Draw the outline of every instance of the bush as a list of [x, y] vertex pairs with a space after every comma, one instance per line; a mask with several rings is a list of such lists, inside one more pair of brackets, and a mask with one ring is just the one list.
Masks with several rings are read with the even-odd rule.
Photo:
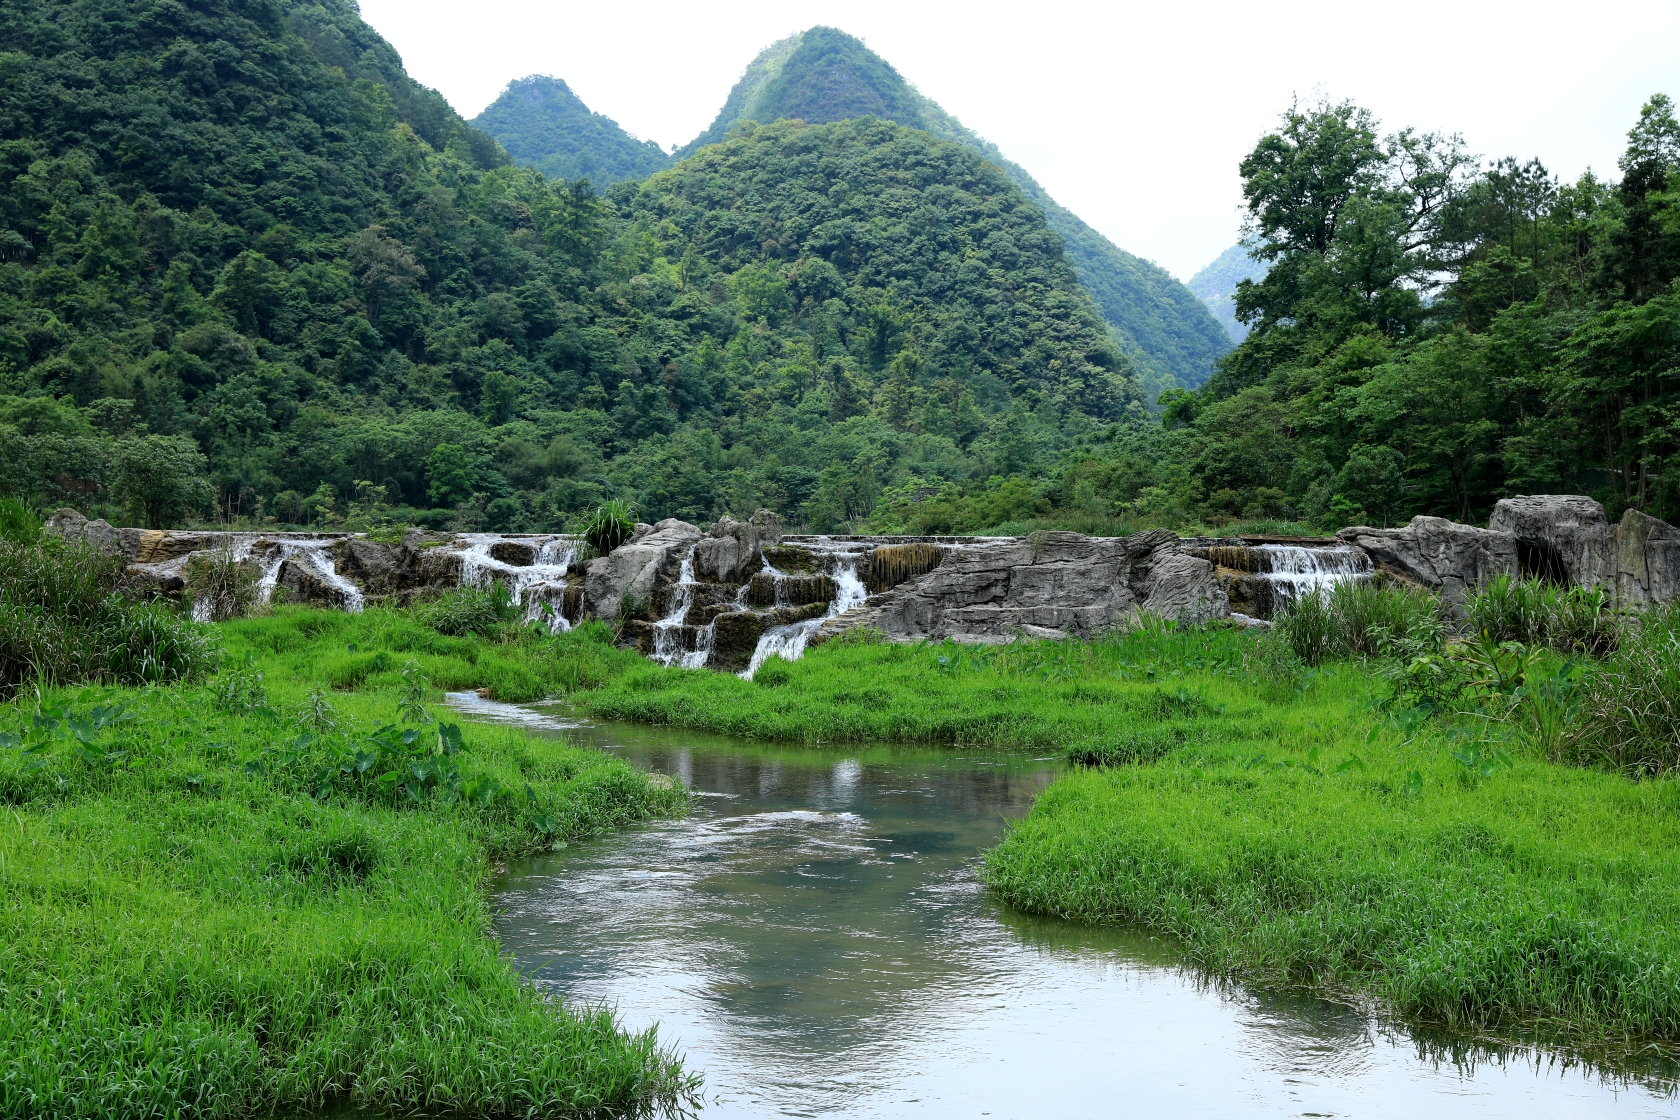
[[1609, 594], [1601, 588], [1565, 588], [1536, 579], [1514, 579], [1502, 573], [1468, 595], [1465, 602], [1466, 630], [1472, 635], [1487, 634], [1496, 642], [1512, 641], [1546, 645], [1561, 652], [1604, 653], [1614, 648], [1620, 635]]
[[518, 621], [520, 613], [518, 606], [512, 602], [511, 593], [502, 581], [496, 580], [487, 588], [463, 587], [445, 592], [439, 597], [416, 608], [416, 616], [419, 621], [442, 634], [459, 637], [470, 636], [488, 637], [503, 623]]
[[1661, 610], [1651, 610], [1629, 628], [1619, 648], [1607, 658], [1588, 679], [1579, 717], [1561, 735], [1563, 760], [1579, 764], [1601, 766], [1635, 776], [1660, 776], [1680, 768], [1680, 604]]
[[203, 632], [162, 604], [134, 602], [117, 591], [123, 568], [121, 560], [104, 556], [83, 545], [44, 535], [32, 543], [0, 538], [0, 696], [11, 696], [30, 683], [65, 684], [84, 682], [135, 684], [192, 678], [212, 670], [215, 652]]
[[222, 548], [194, 553], [189, 558], [185, 573], [185, 592], [191, 603], [193, 616], [198, 621], [224, 621], [231, 618], [249, 617], [260, 603], [259, 581], [260, 575], [256, 565], [248, 560], [237, 560], [230, 549]]
[[610, 500], [597, 506], [585, 516], [579, 530], [594, 551], [600, 555], [605, 555], [625, 542], [633, 535], [635, 529], [634, 512], [630, 506], [620, 500]]
[[1332, 657], [1412, 656], [1441, 646], [1447, 633], [1438, 596], [1426, 590], [1380, 580], [1362, 580], [1337, 583], [1327, 592], [1320, 590], [1300, 596], [1275, 623], [1297, 658], [1313, 667]]

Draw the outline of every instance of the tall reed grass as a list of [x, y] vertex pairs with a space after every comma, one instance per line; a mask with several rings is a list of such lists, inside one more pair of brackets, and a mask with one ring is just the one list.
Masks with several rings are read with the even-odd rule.
[[1632, 776], [1672, 776], [1680, 767], [1680, 603], [1650, 611], [1625, 628], [1619, 648], [1589, 671], [1580, 713], [1561, 737], [1559, 756], [1573, 763], [1602, 766]]
[[1466, 595], [1464, 628], [1470, 635], [1487, 634], [1497, 641], [1514, 641], [1530, 645], [1543, 645], [1561, 652], [1601, 654], [1615, 648], [1622, 628], [1614, 611], [1612, 597], [1602, 588], [1562, 587], [1536, 579], [1516, 579], [1501, 573]]
[[1327, 589], [1316, 589], [1297, 598], [1275, 623], [1298, 658], [1312, 667], [1332, 658], [1406, 655], [1438, 647], [1449, 633], [1439, 598], [1426, 590], [1388, 581], [1359, 580], [1338, 582]]

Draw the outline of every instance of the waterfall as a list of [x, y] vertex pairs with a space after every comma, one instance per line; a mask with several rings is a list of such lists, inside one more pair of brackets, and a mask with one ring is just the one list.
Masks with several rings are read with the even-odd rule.
[[778, 656], [789, 662], [801, 658], [811, 635], [828, 619], [858, 606], [864, 602], [868, 592], [856, 571], [861, 556], [853, 554], [837, 555], [834, 576], [836, 597], [822, 617], [776, 627], [761, 635], [747, 669], [738, 675], [749, 681], [769, 657]]
[[696, 632], [696, 649], [684, 652], [682, 628], [691, 603], [696, 582], [693, 563], [692, 546], [682, 559], [672, 609], [668, 615], [654, 623], [652, 659], [668, 667], [673, 666], [690, 669], [703, 668], [709, 657], [715, 632], [715, 619]]
[[528, 542], [535, 551], [534, 562], [528, 565], [509, 564], [494, 557], [490, 549], [505, 538], [497, 534], [463, 534], [467, 547], [461, 551], [461, 585], [487, 589], [498, 578], [507, 586], [514, 603], [523, 607], [526, 621], [546, 622], [551, 632], [558, 633], [571, 629], [571, 623], [564, 615], [564, 599], [567, 573], [577, 553], [577, 542], [567, 536]]
[[1372, 570], [1369, 559], [1363, 551], [1347, 546], [1316, 548], [1278, 544], [1260, 544], [1255, 549], [1264, 559], [1264, 568], [1256, 573], [1273, 585], [1275, 615], [1305, 595], [1329, 590], [1338, 583], [1369, 577]]

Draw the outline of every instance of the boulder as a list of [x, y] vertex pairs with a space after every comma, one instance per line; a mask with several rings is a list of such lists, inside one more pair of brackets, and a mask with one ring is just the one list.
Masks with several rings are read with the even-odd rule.
[[347, 538], [334, 548], [337, 570], [343, 575], [353, 580], [369, 593], [385, 595], [405, 591], [415, 586], [416, 582], [408, 557], [400, 546], [358, 538]]
[[[728, 583], [739, 582], [739, 571], [742, 553], [739, 542], [734, 535], [710, 535], [696, 543], [694, 554], [695, 577], [705, 582]], [[717, 531], [718, 526], [714, 526], [713, 533]]]
[[691, 524], [671, 517], [652, 526], [651, 531], [591, 562], [587, 570], [585, 598], [587, 610], [597, 618], [616, 619], [627, 597], [638, 613], [651, 607], [660, 577], [668, 569], [674, 570], [683, 556], [701, 537], [700, 529]]
[[518, 567], [531, 566], [536, 562], [538, 551], [537, 546], [523, 541], [501, 540], [492, 543], [489, 548], [489, 554], [493, 559], [509, 565]]
[[694, 556], [696, 577], [702, 581], [725, 583], [741, 583], [760, 569], [759, 556], [762, 549], [780, 547], [783, 534], [781, 519], [772, 511], [760, 509], [745, 523], [726, 515], [715, 523], [696, 547]]
[[1229, 616], [1230, 608], [1227, 596], [1216, 579], [1215, 566], [1210, 562], [1184, 552], [1168, 552], [1152, 565], [1142, 588], [1143, 597], [1141, 612], [1187, 623], [1198, 623]]
[[57, 534], [67, 541], [82, 542], [102, 555], [115, 556], [122, 552], [121, 531], [102, 519], [89, 520], [73, 508], [61, 506], [44, 524], [45, 531]]
[[1615, 552], [1613, 532], [1600, 503], [1588, 497], [1575, 495], [1534, 495], [1499, 500], [1489, 520], [1489, 531], [1509, 534], [1516, 542], [1519, 574], [1582, 587], [1612, 587], [1615, 583]]
[[1680, 529], [1631, 508], [1623, 516], [1613, 533], [1615, 592], [1618, 602], [1625, 606], [1641, 606], [1671, 602], [1680, 597]]
[[281, 563], [277, 575], [277, 586], [284, 588], [288, 601], [328, 607], [344, 607], [343, 594], [337, 589], [326, 583], [308, 564], [296, 559], [289, 558]]
[[1404, 528], [1382, 529], [1360, 526], [1344, 528], [1336, 534], [1339, 540], [1364, 550], [1376, 568], [1400, 580], [1433, 589], [1453, 603], [1461, 602], [1466, 592], [1498, 574], [1519, 575], [1516, 539], [1511, 534], [1468, 526], [1442, 518], [1419, 515]]

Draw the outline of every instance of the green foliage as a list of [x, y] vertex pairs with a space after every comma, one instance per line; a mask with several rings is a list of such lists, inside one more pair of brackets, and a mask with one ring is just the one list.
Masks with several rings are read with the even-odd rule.
[[1216, 360], [1230, 348], [1222, 330], [1188, 289], [1159, 267], [1123, 251], [1052, 199], [1025, 170], [1005, 158], [997, 147], [971, 131], [906, 82], [896, 70], [857, 39], [833, 28], [817, 26], [769, 46], [750, 64], [710, 127], [678, 152], [679, 158], [692, 155], [705, 146], [723, 141], [731, 128], [746, 120], [764, 124], [786, 118], [821, 124], [871, 115], [922, 130], [973, 149], [998, 168], [1043, 212], [1050, 226], [1061, 239], [1072, 266], [1107, 323], [1117, 333], [1123, 353], [1143, 372], [1151, 395], [1173, 385], [1198, 386], [1208, 378]]
[[30, 685], [41, 687], [89, 682], [132, 684], [193, 679], [213, 669], [216, 658], [207, 634], [162, 604], [137, 602], [117, 593], [123, 570], [122, 559], [106, 557], [79, 543], [69, 544], [54, 535], [37, 535], [35, 540], [0, 538], [0, 697], [11, 697]]
[[1439, 648], [1449, 633], [1438, 597], [1427, 590], [1381, 580], [1345, 580], [1301, 595], [1282, 612], [1275, 624], [1297, 658], [1312, 667], [1332, 658], [1387, 656], [1409, 657]]
[[635, 531], [634, 510], [626, 503], [613, 499], [597, 505], [585, 515], [578, 530], [596, 554], [604, 556], [628, 541]]
[[1503, 573], [1467, 594], [1464, 605], [1466, 630], [1472, 634], [1488, 634], [1494, 641], [1544, 645], [1562, 652], [1602, 653], [1615, 647], [1622, 626], [1613, 613], [1611, 596], [1601, 588], [1562, 587], [1536, 579], [1514, 579]]
[[626, 179], [640, 179], [669, 166], [672, 158], [651, 141], [637, 141], [606, 116], [591, 112], [563, 81], [552, 77], [534, 75], [514, 81], [470, 124], [496, 139], [517, 163], [537, 169], [550, 179], [586, 180], [601, 188]]
[[[494, 863], [684, 809], [683, 791], [657, 787], [612, 757], [500, 728], [439, 725], [412, 734], [389, 725], [394, 689], [341, 698], [332, 726], [300, 727], [319, 706], [273, 654], [238, 672], [267, 676], [267, 702], [233, 713], [200, 688], [45, 693], [38, 708], [0, 712], [0, 781], [13, 827], [0, 836], [7, 952], [0, 964], [0, 1052], [7, 1056], [0, 1111], [58, 1116], [303, 1114], [338, 1108], [383, 1115], [436, 1109], [471, 1117], [673, 1113], [696, 1105], [697, 1082], [650, 1033], [626, 1034], [607, 1011], [559, 1003], [516, 974], [490, 936], [486, 885]], [[230, 625], [273, 629], [277, 619]]]
[[441, 634], [456, 637], [478, 636], [489, 637], [503, 624], [517, 621], [520, 612], [504, 582], [495, 579], [488, 587], [462, 587], [446, 591], [415, 609], [415, 619]]
[[0, 540], [19, 545], [33, 545], [39, 542], [42, 534], [43, 522], [38, 513], [24, 502], [15, 498], [0, 498]]
[[203, 621], [219, 621], [247, 616], [257, 608], [260, 600], [259, 585], [260, 574], [255, 564], [248, 560], [237, 560], [229, 548], [221, 548], [197, 552], [190, 555], [184, 574], [185, 584], [184, 594], [196, 617]]
[[1680, 766], [1680, 609], [1673, 607], [1648, 612], [1628, 629], [1619, 648], [1591, 670], [1580, 699], [1581, 715], [1559, 737], [1557, 757], [1581, 764], [1601, 766], [1633, 776], [1666, 776]]

